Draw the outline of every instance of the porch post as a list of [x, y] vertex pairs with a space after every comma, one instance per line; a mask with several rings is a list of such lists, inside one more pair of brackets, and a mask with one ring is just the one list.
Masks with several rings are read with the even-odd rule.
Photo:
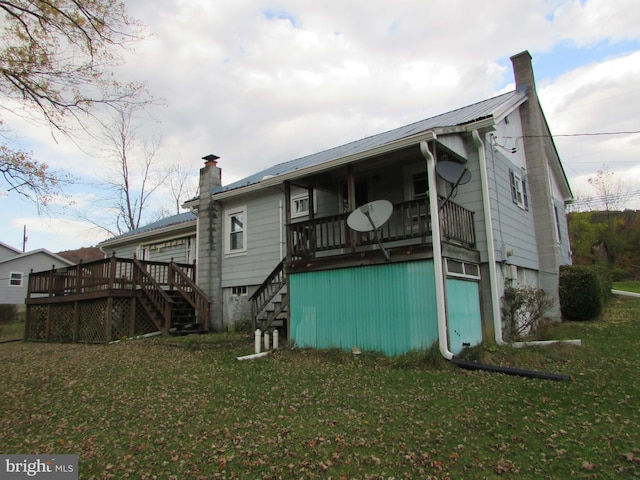
[[[348, 209], [349, 213], [354, 211], [356, 207], [355, 184], [355, 178], [353, 173], [353, 169], [350, 163], [347, 167], [347, 179], [348, 201]], [[357, 237], [355, 232], [348, 228], [347, 227], [347, 231], [350, 239], [351, 251], [355, 252], [357, 244]]]
[[289, 226], [291, 223], [291, 186], [290, 181], [284, 181], [285, 207], [285, 214], [286, 236], [286, 261], [289, 262], [292, 260], [292, 234], [291, 229]]

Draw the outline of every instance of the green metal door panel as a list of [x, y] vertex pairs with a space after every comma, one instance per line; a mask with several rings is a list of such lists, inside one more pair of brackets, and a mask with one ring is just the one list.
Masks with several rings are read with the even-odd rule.
[[318, 348], [338, 348], [349, 351], [355, 345], [364, 350], [380, 351], [392, 355], [429, 348], [437, 338], [437, 323], [433, 266], [431, 261], [420, 261], [293, 274], [290, 277], [290, 312], [291, 338], [296, 345]]
[[473, 346], [482, 342], [482, 327], [479, 294], [479, 286], [478, 282], [449, 278], [447, 278], [446, 283], [447, 307], [449, 342], [449, 349], [453, 354], [457, 354], [466, 346]]

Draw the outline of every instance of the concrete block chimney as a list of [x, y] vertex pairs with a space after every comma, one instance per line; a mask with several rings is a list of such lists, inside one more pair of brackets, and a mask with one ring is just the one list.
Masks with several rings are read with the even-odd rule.
[[[535, 227], [539, 266], [539, 286], [551, 297], [558, 298], [559, 267], [561, 263], [560, 248], [557, 236], [551, 177], [552, 173], [549, 164], [549, 156], [554, 150], [549, 129], [537, 95], [531, 56], [527, 50], [511, 57], [516, 85], [516, 88], [527, 88], [528, 99], [520, 108], [523, 132], [523, 141], [526, 158], [526, 167], [530, 201]], [[546, 314], [552, 318], [560, 318], [559, 304]]]
[[215, 188], [221, 186], [221, 170], [217, 165], [218, 156], [211, 154], [204, 157], [205, 165], [200, 171], [199, 189], [200, 195], [199, 200], [197, 230], [198, 256], [197, 266], [198, 278], [198, 284], [210, 298], [211, 302], [209, 325], [213, 331], [222, 331], [223, 327], [222, 320], [223, 305], [221, 281], [221, 268], [223, 241], [222, 209], [219, 203], [212, 198], [212, 193]]

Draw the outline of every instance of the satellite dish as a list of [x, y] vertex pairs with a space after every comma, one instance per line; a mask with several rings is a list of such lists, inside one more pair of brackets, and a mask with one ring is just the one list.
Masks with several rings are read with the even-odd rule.
[[388, 221], [393, 211], [393, 206], [388, 200], [377, 200], [368, 203], [351, 212], [347, 219], [347, 225], [353, 230], [360, 232], [368, 232], [373, 231], [375, 238], [387, 261], [391, 261], [389, 254], [379, 240], [377, 233], [378, 228]]
[[388, 200], [377, 200], [366, 204], [356, 209], [348, 216], [347, 221], [348, 226], [355, 231], [366, 232], [377, 230], [381, 226], [389, 219], [393, 211], [393, 206]]
[[470, 171], [463, 165], [456, 162], [448, 161], [443, 161], [436, 164], [435, 169], [438, 175], [451, 185], [451, 190], [449, 194], [441, 204], [439, 208], [442, 209], [456, 191], [459, 185], [463, 185], [470, 182], [472, 176]]
[[470, 182], [472, 177], [470, 171], [463, 165], [456, 162], [448, 161], [443, 161], [436, 164], [435, 168], [438, 175], [450, 184], [457, 186], [466, 184]]

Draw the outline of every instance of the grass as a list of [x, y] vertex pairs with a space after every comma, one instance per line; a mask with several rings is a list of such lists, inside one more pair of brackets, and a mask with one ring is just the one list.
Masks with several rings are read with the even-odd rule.
[[613, 288], [615, 289], [632, 292], [636, 293], [640, 293], [640, 281], [620, 281], [613, 283]]
[[16, 322], [14, 323], [4, 324], [0, 324], [0, 342], [10, 341], [24, 338], [24, 322]]
[[3, 373], [0, 388], [0, 453], [37, 453], [78, 454], [81, 479], [335, 478], [340, 479], [417, 478], [532, 478], [638, 478], [640, 474], [640, 374], [637, 365], [640, 330], [640, 300], [614, 297], [602, 318], [592, 322], [563, 323], [548, 332], [553, 338], [583, 338], [584, 347], [559, 346], [519, 350], [482, 346], [467, 354], [497, 364], [571, 374], [572, 382], [555, 382], [457, 369], [430, 352], [391, 358], [366, 352], [359, 356], [335, 351], [316, 351], [285, 348], [261, 360], [238, 362], [235, 357], [252, 353], [253, 336], [226, 334], [140, 340], [105, 346], [12, 343], [0, 345], [0, 368]]

